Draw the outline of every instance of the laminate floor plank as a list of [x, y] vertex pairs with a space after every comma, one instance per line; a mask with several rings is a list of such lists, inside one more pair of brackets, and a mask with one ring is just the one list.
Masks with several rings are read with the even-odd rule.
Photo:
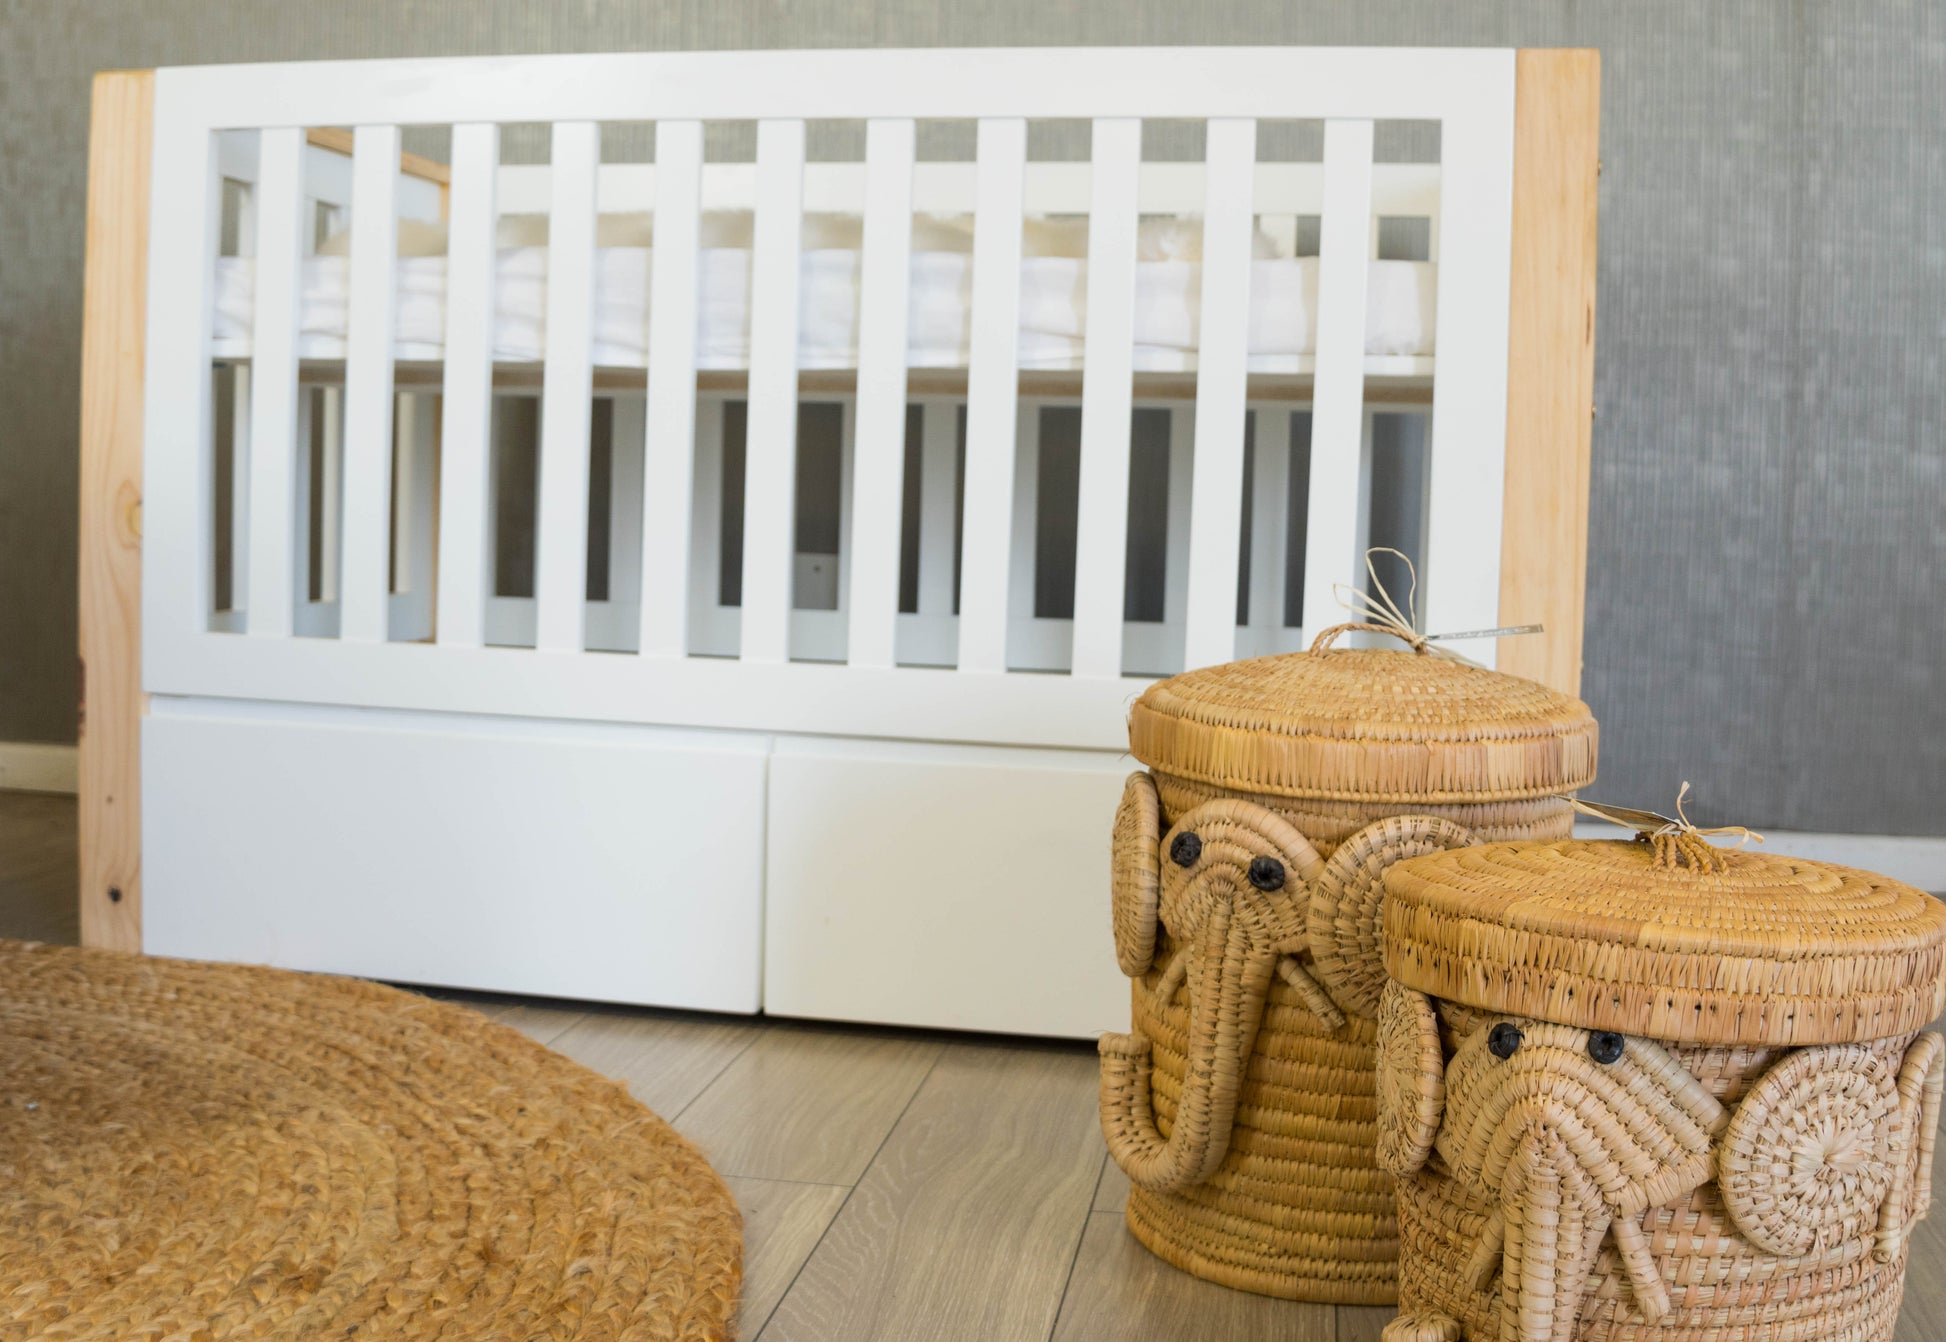
[[744, 1217], [744, 1251], [742, 1293], [739, 1311], [738, 1336], [746, 1339], [756, 1337], [851, 1191], [848, 1187], [731, 1177], [725, 1180]]
[[575, 1003], [563, 1003], [545, 999], [528, 999], [493, 993], [405, 985], [408, 990], [456, 1005], [467, 1007], [498, 1022], [519, 1030], [545, 1046], [585, 1014], [587, 1008]]
[[1106, 1163], [1101, 1182], [1097, 1189], [1092, 1209], [1096, 1212], [1109, 1212], [1120, 1213], [1125, 1210], [1130, 1186], [1128, 1177], [1110, 1157]]
[[942, 1051], [937, 1037], [881, 1030], [807, 1026], [793, 1022], [769, 1024], [687, 1107], [668, 1115], [681, 1131], [704, 1150], [721, 1174], [850, 1186], [859, 1179]]
[[1092, 1212], [1054, 1334], [1054, 1342], [1172, 1342], [1186, 1338], [1261, 1339], [1265, 1342], [1337, 1342], [1332, 1308], [1328, 1306], [1306, 1305], [1237, 1291], [1197, 1279], [1166, 1264], [1140, 1245], [1128, 1231], [1119, 1212]]
[[[1936, 1184], [1932, 1214], [1913, 1228], [1905, 1293], [1894, 1342], [1937, 1342], [1946, 1336], [1946, 1208], [1941, 1208], [1941, 1198], [1946, 1195], [1946, 1184]], [[1935, 1179], [1946, 1173], [1936, 1155]]]
[[1336, 1310], [1336, 1342], [1379, 1342], [1383, 1328], [1398, 1315], [1394, 1307], [1358, 1306], [1338, 1306]]
[[12, 939], [71, 945], [79, 942], [79, 873], [77, 803], [72, 795], [0, 791], [0, 936]]
[[753, 1018], [597, 1006], [580, 1014], [548, 1042], [549, 1047], [602, 1074], [626, 1084], [635, 1098], [672, 1123], [765, 1029]]
[[545, 1046], [554, 1046], [558, 1038], [585, 1016], [583, 1011], [550, 1003], [513, 1002], [498, 1006], [487, 1013], [498, 1022], [516, 1029]]
[[1097, 1059], [1079, 1047], [950, 1044], [763, 1331], [760, 1342], [1035, 1342], [1050, 1335], [1099, 1176], [1102, 1148], [1095, 1108]]

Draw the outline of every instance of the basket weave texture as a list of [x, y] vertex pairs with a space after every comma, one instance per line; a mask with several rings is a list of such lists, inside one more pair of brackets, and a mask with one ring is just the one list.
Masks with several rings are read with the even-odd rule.
[[619, 1087], [473, 1011], [356, 980], [0, 941], [0, 1337], [102, 1342], [192, 1342], [577, 1338], [595, 1342], [728, 1338], [733, 1331], [741, 1255], [739, 1216], [731, 1196], [699, 1152]]
[[1402, 858], [1488, 840], [1565, 838], [1573, 815], [1561, 792], [1592, 777], [1596, 727], [1584, 704], [1525, 681], [1417, 652], [1332, 649], [1198, 670], [1152, 686], [1131, 712], [1131, 750], [1152, 772], [1132, 775], [1114, 826], [1114, 927], [1119, 963], [1133, 980], [1131, 1033], [1103, 1037], [1102, 1116], [1111, 1151], [1132, 1182], [1125, 1217], [1135, 1237], [1164, 1259], [1210, 1281], [1280, 1297], [1334, 1303], [1388, 1304], [1396, 1298], [1399, 1244], [1393, 1180], [1377, 1164], [1376, 1015], [1384, 983], [1379, 926], [1384, 871]]
[[1389, 871], [1384, 959], [1393, 976], [1380, 1007], [1381, 1157], [1400, 1180], [1402, 1317], [1386, 1329], [1385, 1342], [1726, 1342], [1890, 1342], [1896, 1324], [1912, 1228], [1930, 1209], [1932, 1164], [1946, 1074], [1946, 1041], [1918, 1030], [1946, 998], [1946, 906], [1887, 877], [1788, 858], [1702, 849], [1690, 833], [1679, 842], [1501, 844], [1419, 857]]

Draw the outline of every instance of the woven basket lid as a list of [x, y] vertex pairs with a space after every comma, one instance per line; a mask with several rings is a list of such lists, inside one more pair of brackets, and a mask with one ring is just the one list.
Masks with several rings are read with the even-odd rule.
[[1399, 863], [1385, 875], [1384, 964], [1392, 978], [1430, 995], [1490, 1011], [1665, 1041], [1794, 1045], [1870, 1040], [1917, 1030], [1936, 1018], [1946, 1000], [1946, 905], [1912, 886], [1872, 873], [1755, 851], [1721, 851], [1716, 871], [1669, 863], [1647, 841], [1563, 841], [1548, 843], [1499, 843], [1437, 853]]
[[1584, 787], [1594, 779], [1598, 726], [1585, 703], [1531, 681], [1445, 657], [1405, 650], [1328, 648], [1201, 668], [1157, 682], [1132, 707], [1129, 725], [1131, 754], [1155, 770], [1219, 787], [1287, 797], [1392, 804], [1510, 801], [1561, 794]]

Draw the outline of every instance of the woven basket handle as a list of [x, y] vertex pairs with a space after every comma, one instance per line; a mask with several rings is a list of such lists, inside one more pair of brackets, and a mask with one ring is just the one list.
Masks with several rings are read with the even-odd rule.
[[1433, 650], [1428, 640], [1423, 636], [1395, 624], [1357, 621], [1328, 626], [1316, 636], [1309, 650], [1313, 653], [1319, 653], [1332, 647], [1340, 635], [1350, 632], [1367, 632], [1391, 636], [1408, 645], [1417, 653], [1425, 654]]

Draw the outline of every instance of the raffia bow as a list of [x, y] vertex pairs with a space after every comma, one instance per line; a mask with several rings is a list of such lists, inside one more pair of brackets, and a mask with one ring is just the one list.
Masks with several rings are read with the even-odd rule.
[[[1390, 635], [1408, 644], [1415, 653], [1439, 656], [1473, 667], [1481, 665], [1434, 642], [1432, 638], [1418, 631], [1416, 615], [1416, 570], [1407, 556], [1391, 547], [1374, 547], [1366, 551], [1365, 560], [1371, 591], [1363, 591], [1343, 583], [1333, 583], [1332, 592], [1341, 607], [1356, 618], [1351, 621], [1331, 626], [1319, 632], [1309, 650], [1314, 653], [1328, 649], [1342, 633], [1358, 631]], [[1410, 580], [1405, 607], [1402, 611], [1376, 572], [1373, 556], [1381, 553], [1394, 555], [1404, 564]]]
[[[1638, 840], [1652, 844], [1656, 868], [1673, 869], [1685, 864], [1704, 875], [1721, 872], [1727, 864], [1727, 855], [1751, 842], [1764, 843], [1764, 837], [1743, 826], [1697, 827], [1687, 819], [1684, 806], [1690, 783], [1683, 781], [1676, 803], [1677, 816], [1673, 818], [1643, 809], [1599, 806], [1573, 798], [1571, 804], [1577, 812], [1636, 831]], [[1738, 842], [1727, 849], [1707, 842], [1707, 836], [1737, 836]]]

